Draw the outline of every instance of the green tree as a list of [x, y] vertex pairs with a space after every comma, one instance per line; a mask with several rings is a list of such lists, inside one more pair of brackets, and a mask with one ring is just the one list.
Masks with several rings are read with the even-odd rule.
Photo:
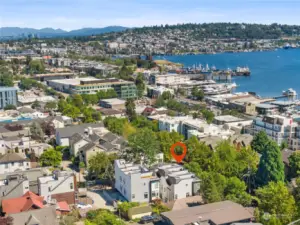
[[57, 103], [54, 101], [50, 101], [52, 102], [47, 102], [45, 105], [45, 109], [49, 110], [53, 110], [57, 108]]
[[160, 152], [163, 152], [164, 156], [164, 160], [165, 162], [169, 162], [173, 159], [172, 158], [170, 151], [170, 147], [177, 142], [181, 142], [184, 140], [184, 136], [175, 131], [169, 132], [165, 131], [161, 131], [157, 133], [157, 138], [160, 144]]
[[59, 112], [63, 112], [65, 108], [66, 108], [68, 104], [65, 100], [61, 99], [59, 100], [57, 105], [58, 109]]
[[128, 141], [129, 147], [130, 147], [127, 151], [127, 156], [131, 158], [132, 158], [133, 161], [138, 162], [144, 162], [144, 163], [149, 165], [153, 164], [156, 160], [156, 155], [159, 153], [160, 147], [155, 133], [147, 128], [143, 128], [145, 129], [140, 129], [135, 133], [129, 136]]
[[109, 179], [111, 182], [114, 178], [114, 165], [113, 167], [114, 161], [117, 157], [115, 154], [108, 154], [104, 152], [98, 152], [88, 160], [88, 169], [91, 174], [93, 174], [97, 176], [97, 178], [104, 179]]
[[161, 96], [163, 96], [161, 97], [165, 100], [168, 100], [172, 98], [172, 95], [170, 91], [164, 91]]
[[133, 120], [136, 118], [135, 104], [133, 99], [127, 99], [125, 104], [126, 110], [126, 114], [131, 122]]
[[210, 203], [222, 201], [223, 197], [223, 190], [219, 190], [219, 189], [217, 185], [215, 179], [217, 178], [210, 174], [205, 180], [204, 178], [203, 187], [203, 191], [202, 189], [203, 195], [203, 197], [206, 203]]
[[165, 104], [166, 104], [163, 96], [159, 96], [156, 100], [155, 103], [155, 107], [157, 107], [157, 108], [165, 106]]
[[31, 137], [35, 139], [42, 140], [43, 142], [45, 134], [44, 133], [42, 128], [40, 124], [36, 122], [32, 123], [32, 124], [30, 128]]
[[284, 166], [280, 150], [278, 146], [274, 141], [270, 140], [264, 145], [264, 150], [260, 159], [259, 165], [256, 178], [257, 178], [257, 184], [262, 186], [267, 184], [272, 181], [276, 182], [283, 181], [284, 181]]
[[201, 112], [203, 116], [208, 124], [212, 123], [214, 119], [214, 113], [212, 111], [205, 109], [204, 108]]
[[67, 104], [63, 111], [63, 114], [67, 116], [73, 118], [71, 119], [76, 119], [81, 113], [80, 109], [70, 104]]
[[40, 60], [31, 60], [29, 64], [29, 69], [30, 73], [43, 73], [45, 72], [45, 68], [44, 63]]
[[107, 211], [103, 211], [98, 215], [97, 216], [94, 221], [95, 221], [95, 224], [100, 225], [125, 225], [125, 222], [123, 221], [111, 212]]
[[281, 145], [280, 146], [280, 150], [283, 150], [288, 148], [288, 144], [287, 141], [282, 141]]
[[142, 73], [138, 73], [137, 77], [136, 78], [135, 82], [138, 92], [138, 97], [140, 98], [142, 97], [145, 90], [146, 84], [145, 86], [144, 78]]
[[204, 92], [200, 89], [196, 87], [193, 87], [191, 93], [194, 98], [194, 99], [202, 101], [204, 98]]
[[290, 194], [288, 189], [284, 184], [283, 182], [277, 182], [270, 181], [267, 185], [256, 190], [256, 195], [259, 200], [259, 202], [258, 207], [261, 212], [265, 212], [270, 214], [273, 215], [279, 219], [282, 224], [287, 224], [292, 221], [295, 215], [296, 211], [295, 201], [294, 197]]
[[7, 71], [0, 71], [0, 86], [11, 87], [15, 86], [14, 85], [13, 80], [13, 75]]
[[44, 152], [42, 154], [39, 160], [40, 164], [43, 166], [49, 166], [58, 167], [60, 164], [62, 160], [62, 153], [52, 148], [51, 148], [49, 149], [48, 149]]
[[83, 101], [82, 96], [78, 94], [74, 94], [73, 96], [72, 94], [72, 101], [73, 105], [80, 109], [84, 104], [83, 105]]
[[288, 160], [289, 160], [290, 174], [289, 174], [291, 178], [293, 178], [300, 175], [300, 152], [296, 151], [298, 152], [295, 152], [290, 156]]
[[251, 199], [252, 201], [251, 195], [246, 192], [247, 187], [245, 183], [236, 177], [232, 177], [227, 180], [227, 182], [226, 187], [224, 191], [224, 193], [225, 199], [233, 201], [240, 204], [244, 206], [250, 206], [251, 204]]
[[269, 139], [267, 135], [264, 131], [261, 131], [255, 135], [251, 143], [251, 145], [252, 149], [253, 149], [259, 153], [262, 154], [265, 148], [265, 145], [268, 143]]
[[32, 109], [36, 109], [41, 107], [40, 103], [36, 100], [32, 103], [32, 106], [31, 104]]
[[16, 106], [11, 104], [9, 104], [5, 106], [4, 109], [5, 110], [16, 110]]

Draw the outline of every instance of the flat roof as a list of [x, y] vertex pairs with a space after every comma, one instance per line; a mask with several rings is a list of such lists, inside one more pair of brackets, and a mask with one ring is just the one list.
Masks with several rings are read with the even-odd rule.
[[[107, 84], [135, 84], [132, 82], [119, 79], [99, 79], [92, 77], [84, 77], [84, 78], [66, 79], [61, 79], [49, 81], [50, 83], [54, 83], [70, 85], [79, 86], [91, 86]], [[81, 84], [81, 82], [96, 82], [94, 83], [87, 83]]]
[[243, 121], [243, 119], [230, 115], [223, 115], [221, 116], [216, 116], [215, 119], [216, 120], [227, 122], [232, 122]]
[[103, 99], [99, 101], [104, 102], [106, 102], [108, 104], [113, 104], [111, 105], [115, 104], [117, 105], [121, 104], [125, 104], [126, 101], [121, 99], [116, 98], [112, 98], [110, 99]]
[[285, 106], [294, 105], [297, 103], [293, 101], [273, 101], [275, 102], [271, 102], [271, 104], [281, 106]]
[[270, 104], [264, 103], [262, 103], [255, 106], [259, 108], [269, 109], [278, 108], [278, 106]]

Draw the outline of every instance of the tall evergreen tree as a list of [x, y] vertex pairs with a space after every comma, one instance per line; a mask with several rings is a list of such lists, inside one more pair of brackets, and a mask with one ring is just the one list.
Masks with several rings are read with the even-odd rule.
[[258, 152], [259, 153], [263, 153], [264, 149], [265, 149], [265, 145], [266, 145], [269, 139], [266, 133], [267, 132], [261, 131], [255, 135], [251, 144], [252, 149]]
[[134, 100], [132, 99], [127, 99], [126, 103], [125, 104], [126, 109], [126, 113], [130, 121], [134, 120], [136, 118], [135, 105]]
[[272, 181], [276, 182], [283, 181], [284, 181], [284, 166], [280, 150], [278, 146], [274, 141], [270, 140], [265, 144], [263, 153], [262, 154], [259, 165], [256, 177], [257, 183], [257, 184], [262, 186], [267, 184]]

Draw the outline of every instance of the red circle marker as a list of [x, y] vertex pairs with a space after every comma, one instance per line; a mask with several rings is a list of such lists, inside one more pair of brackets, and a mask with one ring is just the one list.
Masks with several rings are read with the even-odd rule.
[[[187, 152], [187, 148], [185, 144], [181, 142], [177, 142], [171, 146], [170, 151], [172, 156], [177, 162], [178, 163], [182, 162], [182, 161], [185, 156]], [[181, 147], [183, 151], [181, 155], [176, 154], [175, 151], [175, 147], [177, 147], [177, 146]]]

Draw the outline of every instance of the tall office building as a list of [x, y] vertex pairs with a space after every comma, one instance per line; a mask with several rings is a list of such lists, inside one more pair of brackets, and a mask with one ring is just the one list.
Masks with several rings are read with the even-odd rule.
[[17, 105], [17, 89], [13, 87], [0, 87], [0, 109], [5, 109], [3, 108], [7, 105]]

